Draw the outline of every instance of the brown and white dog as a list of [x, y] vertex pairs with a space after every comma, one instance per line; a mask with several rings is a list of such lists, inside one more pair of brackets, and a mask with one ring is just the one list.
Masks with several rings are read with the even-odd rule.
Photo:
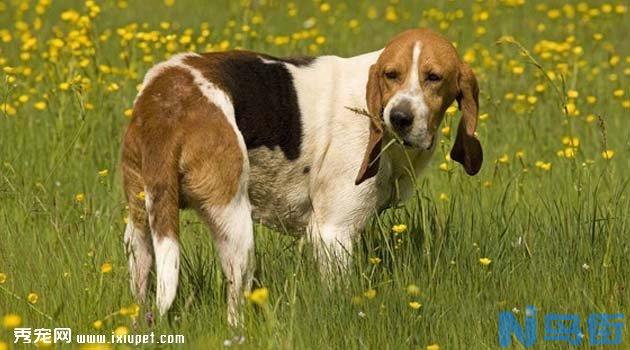
[[[253, 221], [301, 233], [312, 241], [321, 264], [326, 268], [334, 258], [343, 264], [352, 250], [353, 240], [372, 214], [387, 207], [395, 196], [409, 196], [414, 190], [409, 168], [417, 175], [436, 148], [439, 127], [446, 109], [456, 98], [463, 114], [451, 154], [472, 175], [478, 172], [482, 162], [482, 149], [475, 135], [478, 106], [478, 86], [472, 70], [459, 59], [455, 49], [448, 40], [426, 29], [405, 31], [389, 42], [384, 49], [350, 58], [332, 56], [281, 59], [262, 54], [241, 51], [201, 54], [181, 54], [155, 66], [148, 72], [134, 105], [133, 118], [125, 135], [122, 154], [122, 170], [130, 217], [125, 232], [132, 291], [140, 303], [145, 300], [150, 269], [155, 262], [157, 278], [157, 308], [162, 315], [167, 311], [176, 295], [180, 262], [178, 221], [180, 208], [194, 208], [210, 227], [228, 283], [228, 320], [234, 325], [243, 293], [251, 287], [254, 248]], [[368, 109], [370, 115], [382, 117], [385, 133], [374, 123], [347, 108]], [[402, 143], [381, 152], [381, 145], [392, 139], [394, 134]]]

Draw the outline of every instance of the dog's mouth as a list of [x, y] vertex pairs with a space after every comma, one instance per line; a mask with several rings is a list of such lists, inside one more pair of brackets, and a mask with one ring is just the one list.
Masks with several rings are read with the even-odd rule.
[[427, 151], [432, 149], [434, 145], [435, 140], [435, 136], [431, 136], [431, 140], [427, 146], [423, 146], [412, 142], [404, 138], [401, 139], [403, 146], [407, 147], [407, 148], [427, 150]]
[[418, 148], [417, 146], [411, 143], [407, 140], [403, 140], [403, 144], [405, 147], [414, 148]]

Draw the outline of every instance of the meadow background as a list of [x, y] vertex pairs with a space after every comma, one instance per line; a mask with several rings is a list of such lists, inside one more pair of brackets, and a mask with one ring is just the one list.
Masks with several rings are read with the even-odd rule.
[[[630, 52], [628, 3], [623, 1], [534, 1], [530, 0], [357, 2], [353, 1], [133, 1], [34, 1], [0, 0], [0, 271], [0, 350], [14, 349], [12, 328], [19, 325], [37, 328], [71, 327], [75, 333], [150, 332], [143, 323], [134, 330], [133, 318], [142, 319], [147, 309], [136, 306], [130, 294], [122, 238], [127, 216], [118, 167], [121, 139], [140, 80], [150, 66], [180, 51], [211, 51], [244, 48], [281, 56], [332, 54], [350, 56], [381, 48], [388, 39], [404, 29], [425, 26], [440, 31], [455, 42], [462, 57], [473, 66], [481, 85], [479, 134], [485, 153], [485, 165], [476, 177], [467, 177], [461, 167], [447, 158], [459, 113], [451, 107], [441, 131], [444, 136], [434, 159], [419, 181], [417, 197], [373, 220], [359, 242], [353, 267], [341, 286], [329, 290], [322, 285], [307, 248], [301, 249], [297, 239], [257, 227], [257, 287], [262, 288], [246, 307], [246, 330], [234, 333], [227, 326], [222, 275], [206, 228], [191, 212], [182, 217], [182, 238], [185, 255], [178, 298], [168, 319], [158, 320], [152, 331], [186, 335], [186, 344], [176, 348], [313, 349], [497, 349], [498, 312], [512, 310], [521, 321], [526, 304], [534, 305], [539, 312], [537, 349], [568, 349], [567, 343], [543, 342], [543, 315], [550, 312], [579, 314], [587, 348], [586, 319], [591, 312], [630, 312], [629, 152], [630, 148]], [[620, 348], [630, 349], [628, 314]], [[238, 345], [234, 335], [245, 335], [244, 342]]]

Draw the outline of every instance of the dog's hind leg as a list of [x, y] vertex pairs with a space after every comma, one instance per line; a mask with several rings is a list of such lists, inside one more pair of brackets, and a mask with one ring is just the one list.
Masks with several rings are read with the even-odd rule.
[[246, 192], [238, 195], [226, 206], [214, 206], [205, 208], [205, 215], [209, 223], [227, 282], [228, 323], [232, 326], [238, 326], [241, 320], [240, 307], [243, 301], [244, 292], [249, 291], [252, 283], [254, 264], [254, 239], [253, 224], [251, 214], [251, 207]]
[[123, 159], [122, 164], [123, 183], [129, 209], [129, 215], [124, 234], [124, 241], [125, 251], [128, 257], [128, 265], [130, 276], [130, 283], [132, 293], [139, 304], [145, 304], [150, 274], [153, 263], [153, 257], [151, 235], [144, 203], [144, 183], [141, 176], [140, 163], [140, 156], [137, 145], [137, 140], [133, 130], [129, 130], [126, 135], [122, 155]]
[[149, 279], [150, 273], [153, 263], [152, 245], [150, 233], [145, 228], [136, 226], [132, 217], [130, 217], [126, 226], [124, 236], [125, 249], [128, 256], [128, 266], [130, 274], [130, 278], [131, 290], [138, 303], [143, 304], [146, 300]]
[[233, 327], [239, 323], [239, 306], [243, 298], [243, 292], [250, 288], [252, 278], [254, 243], [251, 207], [248, 195], [249, 163], [243, 138], [233, 119], [234, 111], [227, 99], [217, 98], [225, 94], [205, 86], [206, 95], [213, 97], [206, 100], [199, 99], [195, 105], [191, 106], [187, 115], [190, 127], [185, 130], [186, 142], [182, 145], [180, 167], [182, 175], [182, 190], [185, 197], [210, 227], [227, 281], [228, 305], [228, 321]]
[[[155, 258], [157, 281], [157, 287], [156, 302], [160, 315], [164, 315], [170, 307], [176, 295], [179, 277], [180, 259], [179, 230], [179, 192], [178, 175], [174, 167], [166, 171], [155, 171], [150, 180], [146, 180], [145, 195], [145, 204], [148, 215]], [[169, 164], [167, 159], [163, 165]]]
[[155, 260], [156, 283], [156, 303], [160, 315], [164, 315], [169, 309], [175, 298], [178, 286], [180, 261], [179, 226], [180, 192], [178, 165], [179, 156], [178, 152], [179, 142], [165, 127], [162, 138], [157, 141], [150, 142], [145, 138], [145, 146], [142, 158], [142, 178], [144, 183], [143, 198], [148, 221]]
[[186, 196], [202, 218], [207, 222], [211, 230], [227, 282], [228, 322], [235, 327], [240, 321], [239, 308], [243, 298], [243, 292], [249, 290], [252, 278], [254, 243], [251, 205], [248, 197], [247, 186], [249, 164], [245, 152], [239, 148], [227, 123], [220, 119], [222, 115], [206, 117], [204, 123], [209, 124], [197, 130], [223, 130], [222, 136], [212, 135], [199, 131], [188, 132], [188, 141], [183, 150], [183, 166], [184, 170], [183, 187]]

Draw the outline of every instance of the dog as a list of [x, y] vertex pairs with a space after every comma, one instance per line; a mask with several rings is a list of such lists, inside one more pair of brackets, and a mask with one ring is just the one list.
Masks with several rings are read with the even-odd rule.
[[[472, 176], [479, 171], [483, 158], [481, 145], [475, 135], [478, 111], [478, 84], [472, 69], [460, 59], [455, 49], [447, 39], [427, 29], [412, 29], [395, 36], [383, 49], [354, 57], [279, 58], [247, 51], [177, 55], [149, 69], [134, 103], [132, 119], [124, 136], [122, 151], [123, 184], [129, 209], [129, 218], [124, 235], [132, 292], [140, 303], [145, 302], [150, 272], [154, 263], [157, 280], [156, 305], [161, 316], [168, 311], [176, 295], [180, 262], [179, 211], [184, 208], [193, 208], [209, 225], [228, 284], [228, 323], [237, 324], [239, 306], [252, 281], [254, 242], [253, 223], [258, 222], [301, 234], [309, 239], [323, 269], [346, 264], [352, 251], [352, 243], [372, 215], [389, 206], [395, 197], [406, 198], [414, 192], [413, 174], [419, 174], [433, 153], [438, 142], [438, 129], [447, 108], [457, 99], [462, 114], [451, 155]], [[383, 147], [393, 140], [397, 141], [393, 147]]]

